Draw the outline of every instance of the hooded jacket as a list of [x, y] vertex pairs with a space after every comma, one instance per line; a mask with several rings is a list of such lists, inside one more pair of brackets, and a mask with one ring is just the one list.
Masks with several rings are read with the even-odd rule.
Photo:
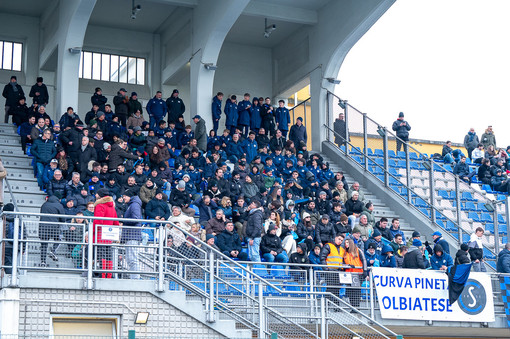
[[158, 216], [164, 218], [166, 221], [170, 216], [170, 210], [168, 205], [165, 199], [158, 200], [157, 198], [152, 198], [146, 206], [145, 210], [146, 214], [149, 219], [154, 219]]
[[317, 224], [315, 229], [316, 233], [316, 239], [318, 243], [321, 243], [325, 245], [325, 244], [329, 242], [333, 242], [334, 239], [336, 234], [333, 225], [330, 223], [324, 224], [321, 218]]
[[[100, 217], [117, 218], [117, 213], [115, 209], [115, 205], [112, 196], [106, 196], [95, 201], [94, 216], [96, 217]], [[103, 220], [95, 219], [93, 223], [92, 238], [97, 243], [104, 243], [108, 244], [113, 242], [110, 240], [102, 240], [102, 225], [119, 225], [119, 220]]]
[[[440, 244], [436, 244], [433, 250], [433, 254], [430, 259], [431, 267], [434, 270], [439, 270], [442, 266], [446, 266], [448, 268], [452, 266], [453, 266], [453, 260], [449, 254], [445, 252], [443, 248]], [[442, 254], [439, 256], [437, 256], [436, 252], [440, 252]]]
[[[50, 214], [65, 215], [64, 209], [59, 199], [55, 196], [50, 196], [47, 200], [41, 207], [41, 213], [46, 214]], [[53, 223], [64, 222], [65, 218], [56, 217], [52, 216], [41, 216], [40, 221]], [[39, 229], [43, 228], [44, 229], [52, 229], [53, 225], [45, 223], [39, 223]], [[57, 227], [59, 226], [54, 226]]]
[[455, 265], [465, 264], [469, 264], [471, 261], [468, 255], [468, 252], [465, 251], [461, 249], [459, 249], [456, 254], [455, 259]]
[[384, 245], [382, 251], [381, 255], [379, 257], [379, 261], [380, 267], [390, 267], [394, 268], [398, 266], [397, 265], [395, 255], [389, 256], [388, 254], [389, 252], [393, 252], [393, 249], [388, 245]]
[[[142, 206], [142, 202], [138, 196], [132, 196], [129, 202], [127, 209], [124, 214], [124, 218], [140, 220], [143, 219]], [[140, 228], [123, 228], [122, 231], [121, 242], [124, 243], [131, 240], [140, 241], [142, 240]], [[124, 226], [134, 226], [139, 227], [141, 226], [141, 222], [124, 222]]]
[[275, 228], [272, 224], [268, 229], [267, 233], [262, 237], [260, 245], [260, 251], [262, 255], [274, 251], [278, 254], [282, 253], [283, 250], [282, 245], [281, 239], [275, 234], [274, 235], [269, 232], [272, 232], [270, 231], [275, 229]]
[[497, 267], [497, 272], [502, 273], [510, 273], [510, 252], [509, 250], [505, 248], [498, 254]]
[[[296, 246], [301, 248], [303, 252], [304, 253], [300, 254], [297, 252], [295, 252], [291, 254], [289, 259], [289, 263], [300, 264], [310, 264], [310, 261], [306, 253], [307, 253], [307, 246], [305, 243], [301, 243]], [[299, 266], [297, 267], [295, 266], [290, 267], [293, 269], [299, 268], [305, 270], [309, 268], [305, 266]]]
[[415, 247], [411, 247], [404, 257], [403, 266], [403, 268], [418, 269], [426, 269], [429, 265], [428, 260], [427, 262], [424, 256], [419, 248]]

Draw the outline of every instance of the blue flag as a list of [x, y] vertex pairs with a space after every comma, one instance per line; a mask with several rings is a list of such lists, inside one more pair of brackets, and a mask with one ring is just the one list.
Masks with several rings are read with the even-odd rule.
[[468, 279], [472, 264], [465, 264], [455, 265], [448, 270], [449, 292], [449, 302], [452, 306], [457, 300], [461, 294]]

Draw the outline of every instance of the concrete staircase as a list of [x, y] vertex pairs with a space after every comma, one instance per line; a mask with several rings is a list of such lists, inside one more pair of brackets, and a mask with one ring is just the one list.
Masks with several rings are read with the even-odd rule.
[[[376, 222], [382, 217], [386, 217], [388, 220], [388, 227], [391, 227], [391, 220], [396, 217], [399, 218], [401, 231], [402, 230], [406, 238], [406, 240], [410, 238], [414, 230], [408, 222], [387, 206], [383, 201], [370, 191], [369, 187], [365, 187], [360, 183], [361, 190], [365, 196], [365, 202], [371, 201], [374, 206], [374, 214]], [[330, 158], [324, 154], [321, 155], [325, 161], [329, 162], [331, 170], [335, 173], [339, 171], [343, 172], [349, 186], [349, 187], [356, 181], [348, 172], [344, 170]]]
[[[16, 131], [16, 126], [9, 124], [0, 124], [0, 154], [3, 164], [7, 171], [7, 177], [11, 186], [12, 191], [18, 207], [21, 212], [38, 213], [42, 204], [44, 203], [46, 195], [39, 187], [35, 178], [33, 168], [31, 164], [33, 158], [24, 154], [21, 148], [21, 140]], [[4, 203], [12, 203], [12, 196], [6, 189], [4, 195]]]

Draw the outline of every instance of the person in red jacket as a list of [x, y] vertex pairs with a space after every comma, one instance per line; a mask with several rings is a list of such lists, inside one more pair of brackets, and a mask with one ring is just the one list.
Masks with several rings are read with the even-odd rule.
[[[110, 194], [109, 190], [105, 188], [97, 190], [94, 212], [94, 217], [98, 217], [117, 218], [114, 201]], [[118, 220], [105, 220], [95, 219], [93, 223], [92, 237], [94, 244], [111, 244], [113, 240], [104, 240], [102, 230], [105, 225], [119, 225]], [[110, 246], [97, 246], [97, 259], [99, 262], [102, 270], [113, 270], [112, 249]], [[112, 273], [102, 272], [102, 278], [112, 278]]]

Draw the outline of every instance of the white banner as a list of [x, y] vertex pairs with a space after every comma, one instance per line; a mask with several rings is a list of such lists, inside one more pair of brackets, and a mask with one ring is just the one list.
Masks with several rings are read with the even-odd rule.
[[377, 294], [381, 316], [385, 319], [397, 319], [420, 320], [478, 322], [495, 322], [492, 288], [490, 275], [478, 272], [471, 272], [468, 280], [460, 297], [453, 305], [449, 305], [448, 288], [448, 275], [441, 271], [408, 269], [380, 268], [373, 268], [373, 279]]
[[101, 238], [102, 240], [119, 241], [120, 241], [120, 227], [118, 226], [113, 226], [107, 225], [109, 226], [99, 226], [102, 227]]

